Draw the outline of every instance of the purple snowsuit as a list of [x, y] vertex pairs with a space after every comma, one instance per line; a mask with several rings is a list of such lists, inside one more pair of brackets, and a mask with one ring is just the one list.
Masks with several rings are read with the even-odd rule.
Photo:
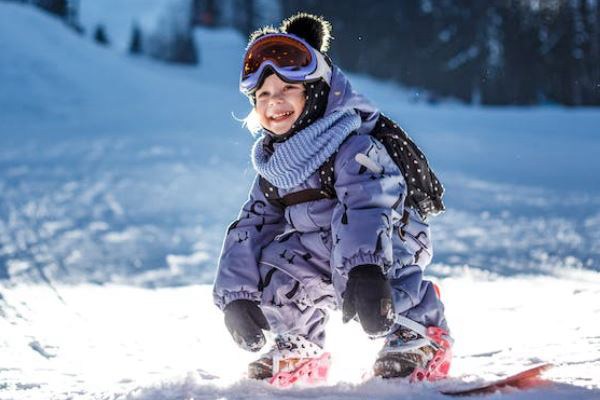
[[[351, 108], [360, 111], [364, 121], [358, 133], [347, 138], [338, 149], [334, 166], [334, 183], [337, 199], [324, 199], [297, 204], [284, 208], [271, 204], [260, 189], [257, 177], [236, 221], [229, 226], [223, 245], [213, 293], [215, 304], [222, 309], [230, 302], [239, 299], [258, 301], [274, 333], [301, 335], [322, 346], [324, 342], [328, 308], [340, 307], [349, 271], [354, 267], [367, 264], [378, 265], [385, 269], [392, 288], [396, 312], [426, 326], [434, 325], [447, 329], [443, 305], [437, 296], [431, 282], [423, 279], [423, 271], [433, 258], [429, 227], [413, 209], [403, 209], [406, 185], [403, 175], [382, 144], [368, 134], [379, 113], [361, 96], [352, 90], [344, 75], [335, 67], [326, 113]], [[305, 182], [291, 189], [279, 189], [280, 196], [310, 188], [322, 188], [318, 169]], [[385, 174], [373, 172], [359, 173], [362, 165], [354, 158], [359, 153], [366, 155], [385, 170]]]

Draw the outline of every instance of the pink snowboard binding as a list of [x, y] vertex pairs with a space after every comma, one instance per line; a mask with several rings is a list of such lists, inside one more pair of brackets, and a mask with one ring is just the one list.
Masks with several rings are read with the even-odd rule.
[[405, 317], [398, 315], [395, 320], [400, 327], [393, 333], [387, 336], [385, 343], [378, 356], [373, 367], [373, 374], [385, 379], [394, 378], [406, 379], [410, 382], [435, 381], [446, 378], [449, 372], [452, 356], [452, 340], [448, 333], [442, 328], [434, 326], [426, 327]]
[[432, 359], [427, 364], [426, 368], [416, 368], [409, 378], [410, 382], [435, 381], [446, 378], [448, 375], [451, 363], [452, 356], [451, 345], [451, 341], [444, 330], [438, 327], [429, 327], [426, 332], [427, 338], [431, 340], [432, 343], [436, 344], [437, 349]]
[[331, 354], [323, 350], [318, 344], [312, 342], [303, 336], [294, 334], [282, 334], [275, 337], [275, 342], [271, 349], [257, 360], [249, 364], [248, 377], [252, 379], [263, 380], [276, 387], [285, 388], [298, 384], [315, 385], [326, 381], [331, 363]]
[[320, 357], [304, 359], [300, 363], [296, 364], [294, 369], [287, 371], [278, 371], [270, 378], [269, 383], [280, 388], [287, 388], [293, 385], [299, 384], [313, 385], [326, 382], [331, 362], [331, 354], [325, 351]]

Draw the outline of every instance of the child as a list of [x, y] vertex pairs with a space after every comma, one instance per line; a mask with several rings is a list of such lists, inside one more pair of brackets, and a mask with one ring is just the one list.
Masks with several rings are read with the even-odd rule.
[[423, 278], [423, 270], [430, 263], [432, 255], [429, 226], [423, 221], [428, 214], [444, 209], [441, 201], [442, 189], [422, 154], [397, 126], [352, 89], [346, 78], [326, 54], [330, 37], [330, 24], [321, 18], [299, 13], [285, 21], [279, 29], [265, 28], [252, 35], [244, 59], [240, 88], [253, 104], [253, 114], [262, 127], [262, 135], [252, 148], [252, 160], [258, 175], [237, 220], [229, 227], [224, 241], [214, 288], [215, 303], [224, 313], [226, 326], [237, 343], [244, 349], [257, 352], [267, 343], [262, 330], [269, 330], [276, 335], [274, 347], [249, 366], [249, 377], [257, 379], [291, 378], [290, 382], [326, 366], [323, 350], [328, 309], [342, 308], [344, 323], [355, 318], [370, 337], [385, 337], [385, 343], [374, 364], [374, 374], [385, 378], [400, 377], [412, 380], [435, 380], [447, 375], [451, 356], [450, 339], [442, 305], [435, 286]]

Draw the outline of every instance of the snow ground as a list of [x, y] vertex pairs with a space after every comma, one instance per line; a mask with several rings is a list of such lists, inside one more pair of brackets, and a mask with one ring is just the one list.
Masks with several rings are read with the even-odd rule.
[[[379, 381], [363, 383], [361, 377], [372, 363], [380, 342], [371, 342], [362, 333], [358, 324], [342, 325], [340, 313], [333, 313], [328, 338], [334, 362], [328, 388], [281, 391], [260, 383], [241, 380], [246, 364], [255, 355], [238, 351], [222, 323], [222, 314], [211, 305], [210, 285], [192, 285], [174, 288], [148, 289], [116, 285], [84, 285], [58, 286], [54, 292], [45, 287], [20, 285], [4, 293], [4, 301], [16, 305], [6, 310], [11, 327], [5, 319], [0, 320], [5, 346], [2, 359], [6, 368], [1, 371], [6, 398], [31, 398], [31, 392], [40, 398], [71, 396], [87, 398], [148, 399], [288, 398], [299, 399], [316, 395], [325, 398], [394, 398], [400, 394], [409, 398], [444, 398], [434, 388], [459, 385], [456, 381], [416, 388]], [[594, 272], [570, 271], [560, 279], [546, 276], [497, 278], [470, 271], [439, 280], [456, 339], [453, 377], [469, 381], [485, 378], [492, 379], [541, 362], [552, 362], [557, 366], [545, 375], [561, 383], [550, 389], [515, 395], [515, 398], [565, 398], [596, 399], [600, 396], [599, 355], [591, 350], [600, 346], [596, 320], [600, 314], [598, 274]], [[573, 314], [572, 309], [587, 309]]]
[[[23, 6], [0, 4], [0, 39], [0, 55], [11, 63], [0, 63], [0, 343], [0, 399], [67, 398], [197, 399], [238, 398], [359, 398], [440, 398], [432, 387], [413, 387], [377, 382], [357, 384], [380, 344], [367, 341], [356, 325], [342, 326], [336, 313], [331, 320], [330, 346], [336, 360], [330, 387], [281, 392], [255, 382], [238, 381], [251, 356], [235, 348], [210, 300], [209, 290], [224, 230], [245, 198], [253, 174], [248, 158], [251, 138], [231, 116], [243, 117], [249, 105], [236, 91], [238, 63], [245, 42], [230, 31], [198, 31], [197, 36], [203, 65], [197, 68], [168, 66], [122, 55], [119, 50], [95, 47], [88, 38], [76, 36], [55, 20]], [[547, 374], [561, 384], [537, 392], [515, 393], [505, 398], [600, 398], [600, 332], [598, 295], [600, 291], [600, 169], [600, 110], [556, 107], [506, 108], [467, 107], [449, 102], [433, 105], [413, 100], [422, 96], [412, 90], [358, 76], [352, 82], [409, 131], [426, 153], [446, 187], [448, 212], [432, 221], [436, 255], [429, 273], [440, 282], [456, 342], [453, 376], [467, 380], [499, 376], [545, 360], [559, 365]], [[134, 15], [134, 2], [127, 13]]]

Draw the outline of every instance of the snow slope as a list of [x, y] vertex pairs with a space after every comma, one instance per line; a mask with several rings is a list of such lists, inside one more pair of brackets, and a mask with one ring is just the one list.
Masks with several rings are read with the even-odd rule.
[[[330, 387], [280, 392], [257, 382], [238, 381], [251, 356], [235, 348], [210, 300], [210, 287], [223, 233], [244, 199], [253, 174], [248, 158], [251, 138], [231, 116], [244, 117], [249, 103], [237, 93], [237, 69], [245, 40], [231, 31], [197, 31], [202, 65], [196, 68], [167, 66], [95, 46], [88, 38], [77, 36], [56, 20], [24, 6], [0, 3], [0, 55], [11, 62], [0, 62], [0, 335], [0, 399], [63, 398], [303, 398], [316, 396], [326, 398], [439, 398], [434, 389], [376, 382], [359, 385], [361, 373], [368, 367], [379, 344], [367, 341], [356, 325], [342, 326], [336, 313], [331, 320], [330, 345], [336, 361]], [[449, 102], [433, 105], [413, 100], [421, 96], [411, 90], [356, 75], [352, 82], [390, 115], [400, 122], [423, 148], [446, 187], [448, 212], [432, 221], [437, 256], [428, 272], [441, 283], [453, 332], [457, 339], [453, 376], [467, 380], [499, 376], [541, 361], [552, 361], [559, 366], [548, 374], [561, 384], [536, 392], [510, 395], [506, 398], [600, 398], [600, 311], [597, 300], [600, 289], [600, 159], [600, 110], [553, 107], [511, 108], [467, 107]]]
[[[17, 279], [24, 272], [30, 280], [41, 275], [75, 281], [82, 279], [108, 280], [114, 271], [124, 274], [151, 269], [164, 269], [166, 262], [174, 268], [189, 263], [178, 254], [185, 250], [194, 264], [205, 259], [203, 247], [209, 242], [213, 261], [218, 247], [224, 224], [246, 194], [246, 188], [252, 177], [249, 172], [243, 175], [239, 186], [212, 185], [215, 180], [239, 180], [240, 172], [249, 167], [247, 156], [250, 139], [231, 116], [233, 109], [241, 116], [248, 102], [236, 94], [236, 76], [214, 83], [213, 74], [228, 70], [215, 65], [199, 69], [172, 67], [117, 55], [74, 34], [55, 20], [30, 9], [4, 3], [0, 11], [0, 36], [12, 39], [0, 42], [0, 52], [14, 62], [0, 64], [0, 110], [0, 164], [2, 168], [1, 230], [3, 251], [0, 255], [0, 275]], [[207, 42], [205, 49], [230, 59], [244, 47], [234, 33], [199, 32], [198, 39]], [[219, 233], [203, 232], [215, 228]]]

